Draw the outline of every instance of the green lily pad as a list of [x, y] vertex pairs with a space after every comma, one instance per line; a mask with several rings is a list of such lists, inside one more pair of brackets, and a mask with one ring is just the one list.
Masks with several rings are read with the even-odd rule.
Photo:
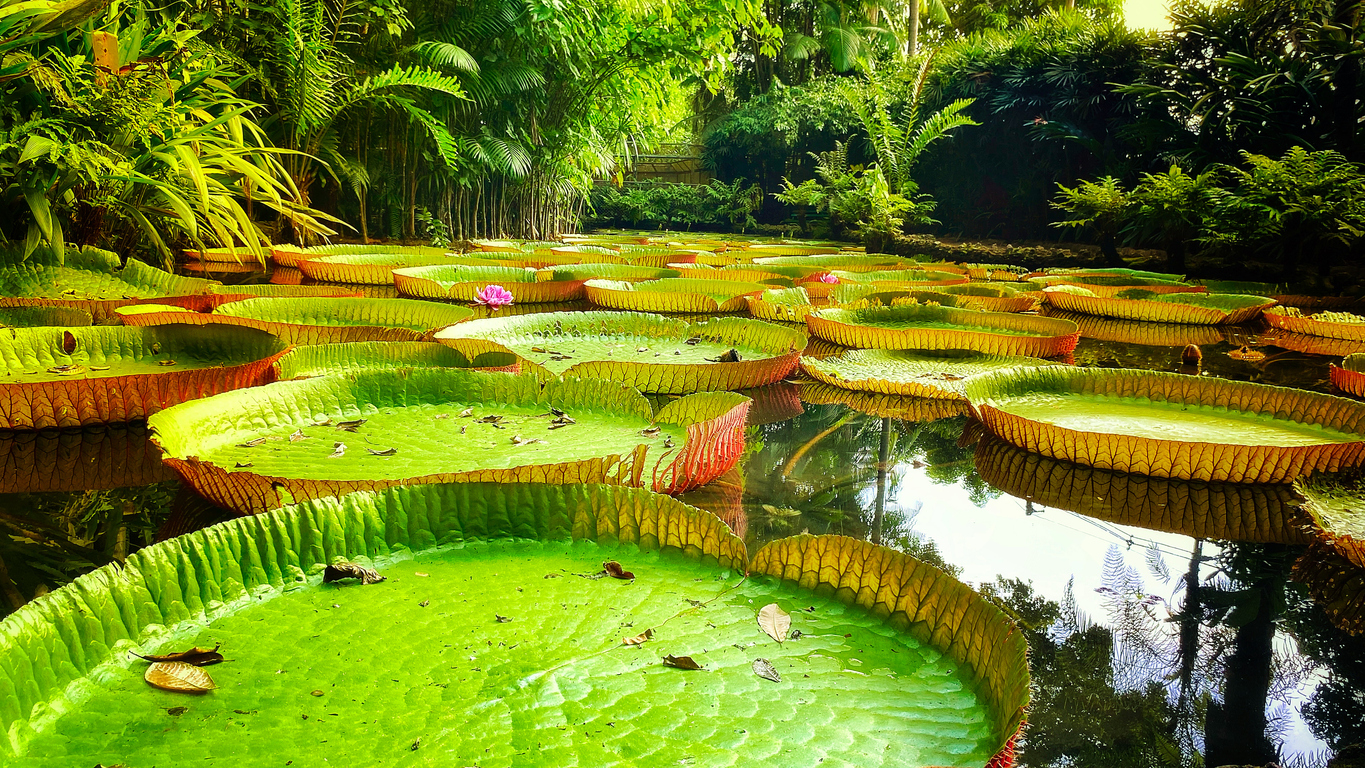
[[820, 306], [827, 305], [823, 301], [817, 306], [803, 287], [782, 289], [768, 290], [760, 294], [745, 296], [751, 316], [763, 320], [796, 323], [803, 323], [807, 314]]
[[936, 354], [903, 350], [853, 349], [838, 356], [819, 359], [803, 356], [801, 366], [806, 374], [819, 381], [842, 388], [885, 394], [934, 398], [965, 399], [963, 384], [968, 377], [985, 372], [1021, 366], [1054, 365], [1052, 361], [1029, 357], [993, 355], [973, 352], [948, 352]]
[[237, 301], [250, 298], [310, 297], [321, 298], [349, 298], [363, 296], [362, 290], [354, 286], [307, 285], [295, 284], [278, 284], [269, 283], [261, 284], [212, 286], [212, 292], [221, 297], [223, 301]]
[[211, 313], [186, 312], [168, 308], [158, 311], [142, 308], [121, 313], [124, 323], [131, 325], [193, 324], [198, 325], [239, 325], [267, 331], [295, 345], [361, 341], [411, 341], [427, 339], [437, 330], [463, 321], [474, 314], [469, 308], [416, 300], [396, 299], [289, 297], [262, 297], [222, 304]]
[[299, 261], [304, 259], [337, 256], [383, 255], [414, 258], [443, 257], [449, 253], [447, 249], [422, 246], [398, 246], [351, 244], [338, 244], [303, 248], [289, 245], [280, 245], [272, 246], [271, 255], [277, 266], [297, 269]]
[[1275, 300], [1267, 297], [1235, 294], [1185, 293], [1154, 294], [1146, 298], [1128, 298], [1122, 294], [1112, 297], [1101, 297], [1081, 286], [1061, 286], [1045, 289], [1044, 295], [1048, 304], [1063, 310], [1084, 314], [1100, 315], [1122, 319], [1172, 323], [1211, 325], [1236, 324], [1252, 321], [1266, 309], [1275, 305]]
[[1018, 448], [990, 435], [978, 441], [974, 465], [982, 480], [1003, 492], [1048, 508], [1067, 510], [1114, 523], [1181, 534], [1194, 538], [1303, 545], [1312, 539], [1304, 530], [1298, 499], [1288, 484], [1262, 484], [1188, 481], [1099, 469], [1059, 460]]
[[806, 321], [813, 336], [849, 347], [889, 349], [968, 350], [992, 354], [1052, 357], [1067, 354], [1074, 350], [1079, 337], [1077, 325], [1066, 321], [1040, 317], [1005, 313], [991, 313], [910, 303], [887, 307], [835, 308], [818, 310], [807, 314]]
[[1190, 292], [1194, 293], [1206, 292], [1206, 288], [1179, 281], [1125, 274], [1099, 274], [1097, 275], [1066, 275], [1035, 277], [1029, 277], [1028, 282], [1040, 290], [1045, 288], [1059, 286], [1076, 286], [1084, 289], [1096, 296], [1108, 298], [1127, 291], [1138, 289], [1156, 294]]
[[967, 381], [964, 389], [978, 418], [996, 435], [1020, 447], [1056, 458], [1099, 468], [1181, 479], [1235, 482], [1286, 482], [1313, 471], [1335, 471], [1365, 463], [1365, 404], [1328, 395], [1258, 384], [1151, 371], [1052, 366], [987, 372]]
[[[685, 762], [762, 764], [778, 753], [809, 754], [855, 765], [983, 765], [1009, 753], [1030, 695], [1024, 640], [1000, 610], [942, 571], [900, 553], [839, 537], [795, 537], [768, 545], [749, 562], [743, 544], [710, 514], [640, 490], [601, 486], [457, 484], [396, 489], [299, 504], [268, 515], [229, 522], [141, 550], [119, 568], [104, 568], [5, 619], [0, 639], [7, 660], [0, 697], [0, 724], [16, 735], [0, 748], [35, 766], [231, 756], [244, 764], [278, 761], [296, 748], [302, 758], [354, 765], [392, 754], [394, 764], [623, 766]], [[219, 644], [231, 663], [206, 667], [219, 687], [199, 698], [157, 691], [140, 680], [147, 664], [129, 655]], [[388, 580], [364, 587], [320, 583], [324, 567], [342, 558], [377, 568]], [[787, 609], [802, 637], [775, 644], [756, 624], [756, 608], [771, 602]], [[592, 578], [607, 560], [617, 560], [635, 579]], [[766, 658], [782, 677], [778, 683], [754, 675], [754, 659]], [[667, 667], [661, 656], [693, 658], [697, 671]], [[622, 642], [649, 629], [652, 639], [634, 646]]]
[[58, 306], [87, 310], [100, 325], [116, 322], [114, 311], [117, 307], [150, 302], [179, 305], [202, 310], [211, 309], [213, 302], [210, 292], [214, 282], [203, 279], [177, 276], [133, 259], [122, 265], [117, 254], [93, 248], [67, 249], [63, 264], [48, 249], [40, 248], [24, 260], [21, 247], [0, 247], [0, 307]]
[[618, 482], [677, 493], [709, 481], [733, 465], [743, 448], [743, 427], [749, 399], [730, 393], [705, 393], [684, 397], [655, 412], [634, 388], [598, 380], [558, 379], [543, 383], [532, 376], [449, 369], [359, 370], [345, 375], [291, 381], [185, 404], [149, 420], [169, 462], [189, 485], [217, 505], [249, 515], [280, 506], [282, 490], [295, 499], [317, 498], [362, 489], [461, 480]]
[[470, 356], [500, 351], [509, 352], [549, 374], [620, 381], [648, 393], [683, 393], [751, 388], [781, 380], [793, 370], [807, 337], [799, 330], [741, 318], [719, 318], [695, 323], [644, 313], [579, 312], [542, 314], [469, 321], [436, 334], [436, 339]]
[[[915, 270], [923, 267], [921, 263], [893, 255], [856, 253], [827, 253], [820, 255], [784, 255], [764, 256], [753, 258], [753, 263], [762, 267], [794, 267], [804, 270], [807, 276], [838, 270], [845, 272], [871, 272], [893, 270]], [[748, 253], [753, 254], [760, 253], [755, 249], [748, 249]]]
[[1096, 340], [1147, 346], [1175, 346], [1216, 344], [1223, 341], [1223, 335], [1217, 327], [1186, 324], [1148, 322], [1112, 319], [1096, 316], [1062, 311], [1052, 307], [1045, 307], [1046, 316], [1073, 322], [1078, 326], [1081, 337]]
[[275, 360], [284, 353], [286, 345], [267, 333], [244, 328], [173, 326], [150, 328], [96, 326], [64, 328], [19, 328], [0, 335], [0, 429], [45, 429], [128, 422], [143, 419], [159, 410], [190, 399], [265, 383]]
[[1180, 282], [1185, 280], [1185, 276], [1171, 273], [1164, 273], [1126, 268], [1049, 268], [1030, 274], [1029, 277], [1065, 277], [1085, 279], [1114, 277], [1127, 278], [1136, 278], [1140, 280], [1157, 280], [1171, 282]]
[[488, 266], [497, 263], [487, 259], [464, 257], [446, 253], [432, 253], [386, 252], [299, 257], [296, 265], [308, 278], [323, 282], [345, 284], [391, 285], [395, 283], [394, 271], [398, 269], [447, 264], [477, 265]]
[[490, 285], [497, 285], [511, 293], [515, 303], [546, 303], [570, 301], [585, 297], [584, 278], [575, 278], [570, 273], [555, 269], [537, 270], [517, 267], [491, 266], [438, 265], [394, 270], [393, 277], [399, 293], [406, 296], [467, 302], [474, 302], [482, 290]]
[[67, 327], [90, 326], [93, 322], [93, 317], [88, 310], [73, 307], [51, 306], [31, 306], [29, 307], [0, 307], [0, 328], [11, 327], [40, 327], [44, 326]]
[[965, 401], [953, 399], [890, 395], [848, 389], [816, 381], [800, 383], [800, 398], [803, 402], [818, 405], [843, 405], [859, 412], [879, 418], [890, 418], [913, 422], [931, 422], [968, 414], [970, 409]]
[[567, 265], [557, 268], [556, 272], [566, 275], [568, 279], [579, 280], [601, 279], [605, 280], [633, 282], [681, 277], [683, 273], [679, 269], [641, 266], [630, 264], [584, 264]]
[[590, 280], [585, 283], [588, 300], [595, 305], [620, 310], [651, 312], [690, 313], [738, 312], [747, 308], [746, 296], [754, 295], [769, 289], [768, 285], [722, 280], [702, 280], [679, 278], [644, 281], [634, 283], [604, 280]]
[[1287, 332], [1355, 342], [1365, 342], [1365, 316], [1344, 312], [1325, 311], [1307, 315], [1292, 307], [1275, 307], [1264, 312], [1264, 316], [1273, 328]]
[[487, 352], [471, 358], [447, 346], [432, 342], [350, 342], [294, 347], [276, 363], [277, 379], [286, 380], [373, 369], [392, 370], [416, 368], [472, 368], [515, 372], [519, 366], [516, 356], [508, 353]]

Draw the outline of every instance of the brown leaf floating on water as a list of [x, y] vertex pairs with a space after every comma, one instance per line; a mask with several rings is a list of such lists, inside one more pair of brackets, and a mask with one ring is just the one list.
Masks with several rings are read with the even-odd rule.
[[780, 608], [776, 603], [765, 605], [758, 613], [757, 620], [763, 631], [779, 643], [785, 642], [789, 634], [791, 625], [791, 615]]
[[246, 441], [236, 447], [248, 448], [260, 446], [266, 442], [266, 437], [262, 437]]
[[651, 639], [654, 633], [654, 629], [646, 629], [644, 632], [634, 637], [623, 638], [623, 644], [627, 646], [637, 646], [642, 644]]
[[752, 668], [754, 672], [758, 676], [776, 683], [780, 683], [781, 679], [780, 675], [776, 669], [768, 660], [761, 658], [756, 658], [752, 664]]
[[625, 571], [618, 561], [607, 561], [602, 564], [604, 572], [608, 575], [614, 578], [628, 580], [635, 580], [633, 572]]
[[663, 657], [663, 665], [681, 669], [694, 671], [703, 669], [703, 667], [695, 662], [690, 656], [679, 656], [667, 655]]
[[254, 466], [253, 462], [247, 461], [249, 462], [236, 462], [233, 468], [250, 468]]
[[360, 419], [337, 422], [336, 427], [337, 429], [351, 432], [355, 432], [358, 427], [366, 423], [368, 419]]
[[397, 449], [393, 447], [381, 450], [377, 450], [366, 448], [370, 455], [383, 457], [392, 456], [397, 453]]
[[661, 430], [659, 427], [655, 426], [641, 430], [640, 434], [646, 436], [655, 436], [659, 434]]
[[158, 365], [163, 366], [173, 366], [177, 364], [177, 362], [173, 360], [168, 359], [164, 360], [158, 361]]
[[736, 349], [732, 348], [714, 358], [704, 358], [706, 361], [720, 363], [731, 363], [740, 362], [742, 358]]
[[89, 370], [93, 372], [100, 372], [110, 370], [110, 366], [104, 366], [90, 365]]
[[517, 447], [539, 443], [543, 444], [547, 442], [542, 439], [527, 439], [518, 435], [511, 438], [511, 442]]
[[132, 655], [150, 662], [182, 662], [197, 666], [206, 666], [222, 662], [224, 658], [218, 651], [222, 644], [217, 644], [212, 649], [195, 647], [188, 650], [173, 653], [146, 655], [134, 653]]
[[495, 613], [495, 619], [497, 623], [508, 623], [514, 620], [511, 617], [503, 616]]
[[356, 579], [365, 585], [378, 583], [386, 580], [386, 578], [373, 569], [350, 562], [339, 562], [327, 566], [324, 572], [323, 583], [330, 583], [346, 579]]
[[290, 442], [296, 442], [308, 439], [308, 437], [303, 433], [301, 429], [299, 429], [292, 433], [289, 437]]
[[344, 456], [347, 446], [343, 443], [337, 441], [334, 445], [334, 451], [327, 458], [338, 458]]
[[186, 713], [189, 709], [187, 706], [177, 706], [166, 709], [168, 715], [174, 717], [179, 717]]
[[217, 687], [211, 677], [203, 669], [184, 662], [155, 662], [149, 666], [143, 677], [147, 683], [162, 690], [191, 693], [204, 693]]

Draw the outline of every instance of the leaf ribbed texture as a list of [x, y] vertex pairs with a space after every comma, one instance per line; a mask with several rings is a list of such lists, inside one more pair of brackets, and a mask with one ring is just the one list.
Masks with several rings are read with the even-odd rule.
[[475, 301], [480, 291], [490, 285], [500, 286], [512, 294], [515, 303], [547, 303], [571, 301], [583, 298], [586, 294], [583, 286], [586, 278], [573, 278], [557, 269], [532, 270], [514, 267], [492, 266], [441, 265], [400, 269], [393, 272], [394, 282], [400, 294], [413, 297], [470, 302]]
[[803, 371], [816, 380], [838, 387], [881, 394], [965, 400], [964, 385], [966, 377], [990, 371], [1021, 366], [1053, 365], [1051, 361], [1035, 358], [981, 354], [932, 355], [903, 350], [862, 350], [854, 349], [837, 356], [821, 359], [802, 357], [801, 364]]
[[1059, 309], [1079, 313], [1150, 322], [1213, 325], [1246, 323], [1258, 317], [1263, 311], [1277, 303], [1272, 298], [1226, 294], [1177, 293], [1164, 295], [1152, 300], [1077, 295], [1072, 293], [1047, 291], [1045, 295], [1047, 303]]
[[848, 347], [890, 349], [968, 350], [992, 354], [1037, 357], [1052, 357], [1072, 353], [1079, 339], [1079, 330], [1073, 322], [1049, 318], [1003, 313], [989, 313], [936, 306], [914, 304], [889, 307], [871, 307], [859, 309], [827, 309], [809, 313], [805, 319], [812, 335]]
[[819, 593], [831, 593], [842, 600], [886, 617], [892, 626], [940, 650], [961, 665], [980, 695], [989, 702], [996, 741], [993, 752], [1004, 748], [1022, 724], [1030, 698], [1026, 642], [1021, 632], [1000, 610], [964, 584], [931, 565], [904, 554], [860, 540], [839, 536], [800, 535], [773, 542], [760, 549], [751, 560], [750, 572], [789, 581]]
[[[1181, 479], [1235, 482], [1286, 482], [1313, 471], [1336, 471], [1365, 463], [1365, 404], [1336, 397], [1287, 388], [1170, 373], [1121, 369], [1096, 369], [1055, 366], [986, 373], [967, 381], [965, 391], [976, 414], [991, 432], [1014, 445], [1052, 457], [1094, 467]], [[1256, 444], [1225, 444], [1192, 440], [1160, 439], [1142, 435], [1074, 430], [1010, 413], [1011, 401], [1044, 395], [1091, 398], [1098, 396], [1143, 407], [1172, 405], [1213, 407], [1226, 418], [1261, 416], [1292, 429], [1296, 424], [1327, 428], [1361, 440], [1332, 439], [1314, 444], [1286, 445]], [[1171, 419], [1173, 427], [1180, 426], [1179, 412], [1172, 409], [1153, 412], [1154, 417]]]
[[606, 280], [590, 280], [585, 283], [588, 300], [595, 305], [613, 309], [650, 312], [692, 313], [740, 312], [748, 308], [744, 297], [758, 294], [769, 289], [768, 285], [720, 280], [700, 280], [677, 278], [632, 283]]

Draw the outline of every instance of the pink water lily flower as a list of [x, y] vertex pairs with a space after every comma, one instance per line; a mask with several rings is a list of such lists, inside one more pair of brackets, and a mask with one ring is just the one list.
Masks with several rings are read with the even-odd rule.
[[828, 284], [837, 284], [840, 282], [839, 278], [831, 274], [826, 274], [819, 278], [820, 282]]
[[496, 309], [513, 303], [514, 299], [513, 295], [501, 286], [489, 284], [477, 293], [475, 300], [476, 304], [487, 306]]

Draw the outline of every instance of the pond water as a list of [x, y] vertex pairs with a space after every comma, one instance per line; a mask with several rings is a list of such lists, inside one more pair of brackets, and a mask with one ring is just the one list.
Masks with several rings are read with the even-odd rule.
[[[1327, 765], [1333, 741], [1360, 742], [1359, 702], [1365, 701], [1365, 644], [1336, 629], [1289, 573], [1307, 538], [1289, 488], [1172, 481], [1089, 469], [1031, 455], [992, 439], [958, 407], [895, 398], [842, 396], [831, 388], [785, 381], [756, 391], [745, 455], [737, 469], [682, 499], [720, 515], [751, 546], [802, 531], [848, 535], [900, 548], [942, 566], [1010, 608], [1028, 633], [1036, 695], [1019, 761], [1026, 766]], [[181, 491], [140, 426], [75, 433], [0, 434], [0, 605], [6, 610], [162, 536], [193, 530], [223, 518], [223, 513]], [[1088, 322], [1073, 360], [1078, 365], [1180, 371], [1183, 345], [1200, 343], [1204, 357], [1202, 375], [1327, 391], [1328, 364], [1340, 358], [1300, 351], [1252, 328], [1213, 329]], [[222, 275], [226, 282], [265, 282], [264, 272]]]

